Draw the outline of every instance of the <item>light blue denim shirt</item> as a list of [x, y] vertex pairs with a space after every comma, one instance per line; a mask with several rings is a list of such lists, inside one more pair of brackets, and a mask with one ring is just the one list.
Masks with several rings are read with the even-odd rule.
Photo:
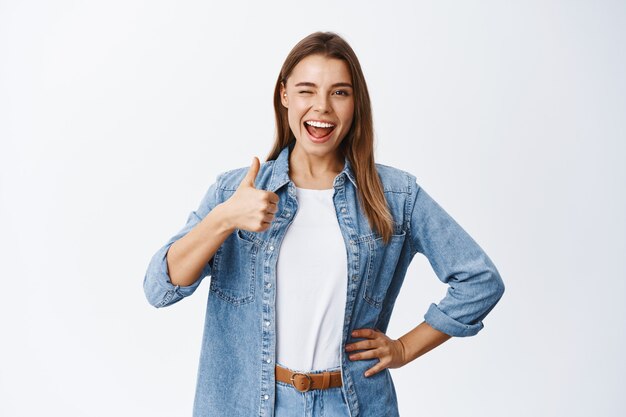
[[[380, 163], [376, 165], [394, 221], [394, 233], [389, 243], [384, 245], [381, 236], [373, 232], [358, 202], [355, 176], [346, 157], [344, 168], [335, 178], [333, 199], [339, 226], [345, 242], [348, 269], [347, 298], [344, 315], [341, 367], [344, 392], [352, 417], [398, 416], [395, 388], [388, 368], [368, 378], [363, 375], [379, 359], [349, 360], [344, 350], [345, 344], [360, 340], [350, 337], [352, 330], [359, 328], [376, 328], [385, 333], [408, 267], [417, 252], [426, 256], [439, 279], [448, 285], [446, 296], [437, 304], [431, 304], [423, 319], [434, 328], [453, 336], [473, 336], [484, 327], [482, 321], [503, 295], [504, 284], [493, 262], [472, 238], [417, 184], [415, 175]], [[169, 306], [192, 294], [205, 277], [211, 276], [194, 404], [194, 417], [217, 416], [273, 416], [276, 327], [275, 291], [277, 260], [282, 240], [298, 209], [295, 186], [288, 176], [290, 146], [286, 146], [275, 160], [262, 163], [255, 182], [255, 188], [273, 191], [279, 196], [278, 211], [269, 229], [258, 233], [237, 229], [227, 238], [204, 268], [199, 280], [187, 287], [173, 285], [168, 274], [166, 254], [171, 244], [185, 235], [217, 205], [231, 197], [248, 171], [248, 166], [221, 173], [209, 188], [196, 211], [191, 212], [184, 227], [153, 255], [143, 282], [147, 300], [155, 307]]]

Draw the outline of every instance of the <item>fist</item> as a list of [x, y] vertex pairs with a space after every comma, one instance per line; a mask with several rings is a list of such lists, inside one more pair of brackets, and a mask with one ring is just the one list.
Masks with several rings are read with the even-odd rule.
[[228, 208], [228, 215], [232, 227], [254, 232], [259, 232], [267, 230], [270, 226], [275, 217], [275, 214], [278, 210], [278, 205], [279, 199], [278, 195], [270, 191], [256, 189], [254, 183], [260, 167], [260, 163], [257, 157], [254, 157], [251, 165], [246, 175], [240, 183], [234, 194], [224, 203]]

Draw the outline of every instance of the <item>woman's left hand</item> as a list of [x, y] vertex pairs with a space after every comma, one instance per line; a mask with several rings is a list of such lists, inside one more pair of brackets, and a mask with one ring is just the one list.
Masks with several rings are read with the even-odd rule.
[[345, 345], [345, 351], [349, 352], [361, 350], [348, 356], [352, 360], [357, 360], [378, 358], [379, 362], [364, 373], [366, 377], [373, 375], [387, 368], [398, 368], [406, 364], [404, 344], [399, 340], [390, 339], [386, 334], [375, 329], [363, 328], [365, 329], [357, 329], [352, 332], [353, 337], [367, 339]]

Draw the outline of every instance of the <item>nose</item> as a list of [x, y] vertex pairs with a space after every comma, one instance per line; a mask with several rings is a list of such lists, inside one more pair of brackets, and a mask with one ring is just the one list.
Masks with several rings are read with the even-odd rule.
[[328, 113], [333, 109], [331, 109], [329, 100], [327, 96], [323, 94], [318, 94], [315, 101], [314, 105], [314, 109], [318, 112], [323, 113]]

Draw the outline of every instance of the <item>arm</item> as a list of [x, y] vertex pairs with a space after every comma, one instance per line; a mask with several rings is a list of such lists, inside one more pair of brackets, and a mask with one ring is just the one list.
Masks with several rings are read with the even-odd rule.
[[410, 362], [419, 357], [450, 339], [452, 336], [435, 329], [424, 321], [417, 326], [412, 330], [397, 340], [401, 343], [402, 353], [402, 365]]
[[224, 202], [209, 212], [206, 217], [184, 236], [172, 244], [166, 255], [171, 284], [181, 286], [190, 286], [198, 280], [203, 270], [218, 249], [234, 229], [228, 226]]
[[451, 336], [433, 328], [425, 322], [423, 322], [408, 333], [396, 340], [392, 339], [382, 332], [376, 329], [357, 329], [352, 332], [352, 337], [365, 338], [365, 340], [346, 345], [346, 351], [351, 352], [362, 349], [370, 349], [348, 355], [350, 360], [357, 360], [378, 358], [379, 362], [366, 371], [364, 375], [368, 377], [387, 368], [397, 368], [405, 365], [413, 360], [438, 346], [451, 338]]
[[233, 195], [222, 203], [218, 192], [221, 175], [206, 193], [198, 209], [190, 214], [186, 225], [161, 248], [151, 259], [144, 281], [144, 291], [150, 304], [156, 307], [164, 307], [172, 304], [193, 293], [204, 277], [211, 275], [212, 261], [214, 255], [222, 244], [232, 233], [235, 229], [243, 229], [257, 232], [267, 230], [270, 226], [278, 209], [279, 197], [273, 192], [255, 189], [254, 182], [260, 167], [259, 159], [254, 157], [250, 168]]
[[[214, 210], [217, 205], [217, 191], [220, 178], [215, 183], [211, 185], [201, 201], [197, 210], [191, 212], [184, 227], [154, 254], [149, 263], [143, 282], [144, 292], [149, 303], [156, 307], [164, 307], [172, 304], [193, 293], [204, 277], [211, 275], [213, 253], [209, 253], [213, 248], [217, 249], [221, 243], [217, 244], [223, 235], [223, 230], [220, 226], [220, 210]], [[211, 243], [202, 245], [185, 258], [180, 250], [190, 250], [191, 245], [207, 238]], [[182, 266], [186, 262], [191, 262], [186, 266]], [[173, 256], [168, 252], [173, 249]], [[179, 244], [182, 239], [186, 239]]]
[[432, 327], [451, 336], [461, 337], [474, 335], [484, 327], [482, 321], [502, 297], [504, 290], [504, 284], [495, 266], [488, 256], [460, 225], [419, 186], [414, 184], [415, 188], [412, 203], [410, 220], [409, 237], [414, 252], [419, 252], [426, 256], [438, 278], [449, 286], [446, 295], [436, 306], [433, 302], [424, 316], [425, 321]]
[[493, 308], [502, 296], [504, 291], [504, 284], [496, 268], [489, 258], [474, 240], [422, 189], [415, 183], [409, 208], [410, 222], [408, 237], [412, 250], [412, 255], [419, 252], [426, 256], [439, 279], [449, 285], [448, 292], [438, 305], [432, 304], [424, 316], [425, 321], [397, 340], [392, 339], [376, 329], [358, 329], [352, 332], [352, 336], [366, 339], [346, 345], [346, 351], [350, 352], [367, 349], [357, 353], [350, 354], [349, 359], [354, 360], [378, 358], [379, 362], [366, 371], [365, 376], [370, 376], [387, 368], [401, 367], [448, 340], [453, 336], [469, 336], [474, 335], [483, 328], [482, 320]]

